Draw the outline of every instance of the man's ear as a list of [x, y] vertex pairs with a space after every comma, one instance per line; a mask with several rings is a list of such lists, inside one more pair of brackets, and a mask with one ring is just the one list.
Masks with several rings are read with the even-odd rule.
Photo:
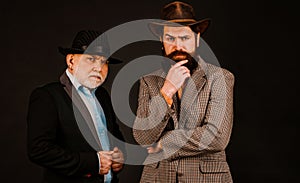
[[200, 45], [200, 32], [199, 32], [196, 37], [196, 46], [199, 47]]
[[159, 39], [161, 43], [162, 47], [161, 49], [164, 50], [164, 45], [162, 40], [162, 36], [160, 36]]
[[74, 70], [73, 69], [74, 60], [73, 62], [74, 57], [74, 54], [68, 54], [66, 57], [66, 61], [67, 65], [70, 70]]

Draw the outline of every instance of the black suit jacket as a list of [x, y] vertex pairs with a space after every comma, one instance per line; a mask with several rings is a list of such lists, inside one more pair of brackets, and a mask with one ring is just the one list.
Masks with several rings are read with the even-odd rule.
[[[60, 77], [60, 82], [52, 83], [46, 85], [38, 88], [33, 91], [30, 97], [29, 107], [27, 119], [28, 127], [28, 155], [30, 160], [44, 168], [43, 182], [52, 183], [65, 183], [70, 182], [74, 183], [89, 182], [103, 182], [104, 177], [98, 174], [99, 170], [99, 164], [96, 152], [102, 149], [90, 114], [66, 74], [65, 73]], [[117, 146], [116, 141], [112, 136], [119, 138], [117, 139], [124, 140], [116, 122], [116, 118], [112, 108], [110, 97], [104, 88], [100, 86], [96, 90], [95, 94], [103, 109], [106, 117], [108, 131], [112, 134], [109, 138], [111, 148]], [[118, 181], [117, 175], [113, 172], [113, 183]], [[123, 152], [123, 147], [119, 147]]]

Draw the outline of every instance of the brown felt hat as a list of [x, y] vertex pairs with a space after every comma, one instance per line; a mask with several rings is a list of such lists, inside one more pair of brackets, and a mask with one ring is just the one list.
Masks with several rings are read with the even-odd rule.
[[212, 20], [208, 18], [200, 20], [197, 20], [192, 6], [186, 3], [178, 1], [175, 1], [164, 6], [161, 11], [161, 17], [159, 17], [163, 20], [159, 22], [153, 22], [149, 24], [149, 27], [152, 32], [157, 36], [161, 36], [162, 35], [163, 27], [166, 26], [189, 26], [195, 33], [199, 33], [202, 34], [206, 31], [209, 26]]

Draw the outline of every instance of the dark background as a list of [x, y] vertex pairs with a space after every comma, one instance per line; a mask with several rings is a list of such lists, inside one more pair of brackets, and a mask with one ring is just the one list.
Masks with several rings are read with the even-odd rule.
[[[198, 0], [189, 2], [195, 7], [196, 15], [200, 18], [210, 17], [214, 21], [204, 38], [214, 52], [222, 66], [234, 73], [236, 79], [235, 88], [235, 116], [233, 132], [230, 143], [227, 149], [227, 155], [234, 181], [239, 183], [256, 182], [300, 182], [299, 169], [298, 141], [299, 137], [299, 120], [296, 110], [299, 102], [298, 59], [297, 55], [299, 40], [299, 10], [293, 1], [254, 0], [250, 1], [230, 0], [208, 1]], [[168, 1], [164, 0], [149, 1], [133, 0], [128, 1], [104, 0], [90, 0], [80, 1], [71, 0], [33, 1], [10, 0], [1, 2], [1, 82], [1, 145], [0, 182], [27, 182], [36, 183], [41, 181], [41, 168], [29, 162], [26, 153], [26, 117], [29, 95], [34, 88], [45, 83], [57, 80], [65, 68], [64, 58], [57, 52], [57, 46], [69, 46], [77, 31], [84, 29], [96, 29], [105, 30], [126, 22], [140, 19], [159, 18], [160, 8]], [[111, 68], [110, 78], [105, 84], [109, 88], [113, 77], [120, 68], [136, 56], [148, 55], [147, 50], [134, 45], [127, 51], [120, 52], [125, 64]], [[137, 182], [139, 178], [141, 169], [137, 166], [128, 166], [121, 174], [121, 182]], [[121, 125], [127, 139], [131, 143], [130, 130]]]

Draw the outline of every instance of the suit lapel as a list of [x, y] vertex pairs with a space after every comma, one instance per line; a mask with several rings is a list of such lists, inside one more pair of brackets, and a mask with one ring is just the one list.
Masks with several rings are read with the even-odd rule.
[[[203, 86], [204, 86], [207, 80], [206, 79], [204, 70], [199, 67], [198, 67], [196, 71], [193, 74], [188, 80], [186, 86], [183, 91], [181, 100], [180, 117], [179, 121], [180, 127], [181, 128], [182, 128], [187, 124], [184, 124], [188, 121], [196, 121], [198, 120], [194, 118], [199, 116], [190, 115], [192, 110], [197, 110], [200, 104], [204, 104], [200, 100], [196, 100], [200, 98], [201, 98], [201, 94], [203, 90]], [[199, 111], [195, 111], [197, 112], [194, 114], [199, 114]], [[188, 120], [189, 118], [193, 118], [192, 120]]]
[[[206, 75], [207, 70], [205, 62], [200, 58], [199, 65], [191, 77], [187, 82], [186, 86], [183, 91], [180, 102], [176, 95], [173, 96], [173, 100], [175, 115], [172, 116], [174, 123], [175, 128], [182, 128], [186, 126], [195, 126], [195, 123], [197, 123], [199, 117], [201, 118], [204, 116], [206, 107], [202, 107], [207, 104], [209, 95], [208, 85], [206, 85], [207, 80]], [[153, 74], [154, 75], [163, 78], [158, 80], [157, 84], [158, 90], [163, 86], [167, 73], [162, 70]], [[192, 123], [185, 124], [190, 121]], [[177, 114], [179, 113], [179, 120]], [[194, 113], [196, 115], [190, 115]], [[180, 103], [180, 109], [179, 106], [179, 101]]]
[[[79, 126], [81, 132], [90, 145], [97, 151], [102, 149], [101, 144], [96, 131], [92, 118], [86, 106], [79, 95], [67, 76], [65, 72], [60, 78], [61, 83], [64, 85], [64, 89], [71, 99], [72, 99], [74, 115], [78, 126]], [[83, 118], [85, 120], [79, 120]]]

